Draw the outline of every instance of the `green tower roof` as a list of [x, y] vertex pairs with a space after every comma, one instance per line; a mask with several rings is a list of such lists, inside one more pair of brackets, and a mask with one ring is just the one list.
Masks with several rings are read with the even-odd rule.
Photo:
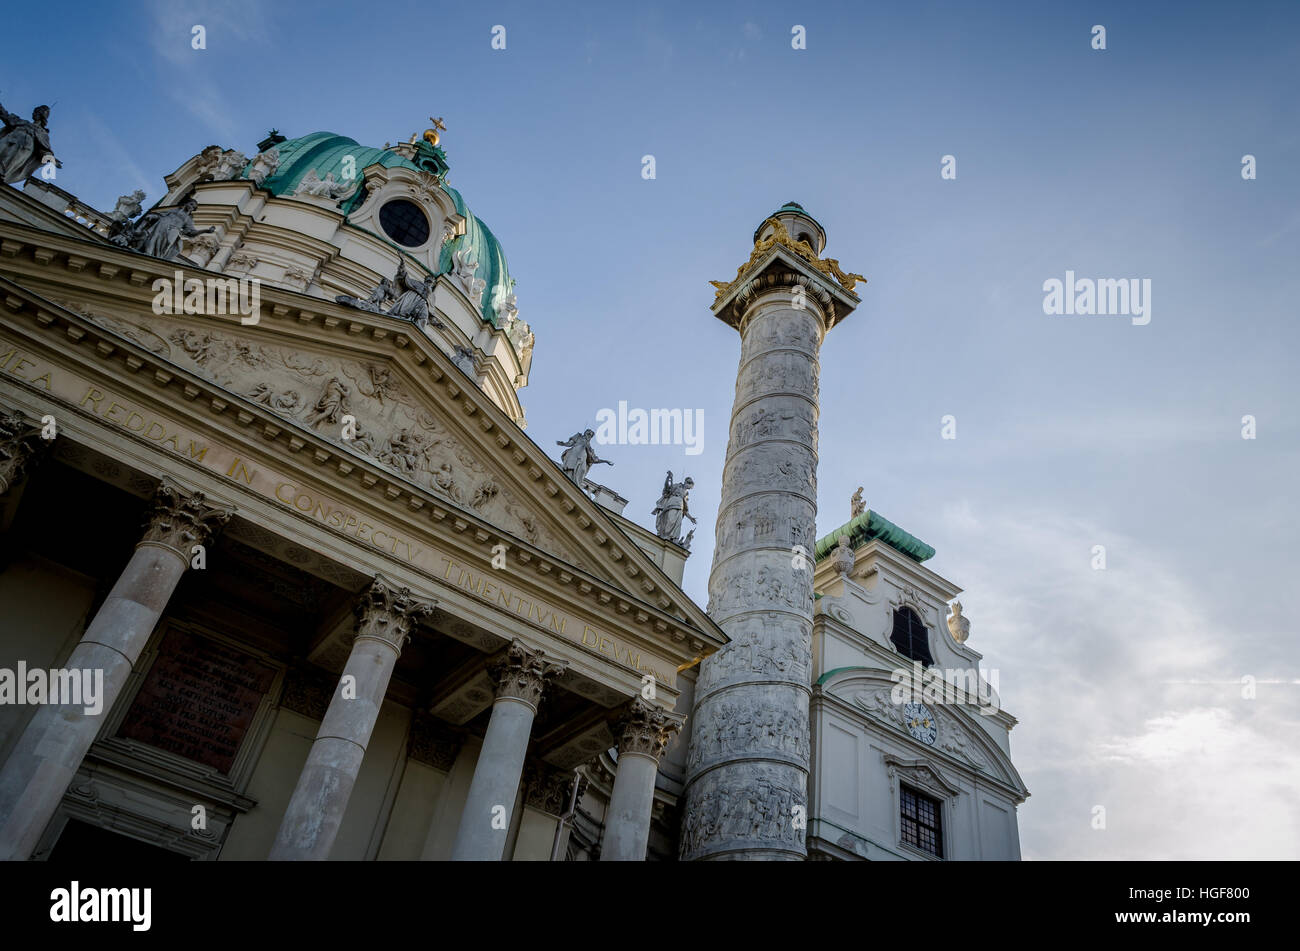
[[936, 550], [872, 510], [866, 511], [817, 541], [814, 554], [815, 560], [819, 561], [828, 555], [837, 546], [839, 538], [847, 535], [854, 551], [877, 538], [901, 553], [918, 562], [922, 562], [934, 556]]
[[[266, 178], [261, 186], [278, 196], [291, 196], [305, 177], [313, 170], [322, 179], [332, 172], [338, 181], [346, 180], [343, 170], [346, 159], [351, 156], [354, 176], [376, 163], [387, 168], [402, 167], [439, 175], [442, 189], [452, 200], [458, 213], [466, 218], [466, 233], [442, 246], [438, 262], [438, 274], [451, 272], [455, 251], [467, 248], [473, 251], [477, 265], [475, 276], [486, 283], [480, 306], [481, 318], [496, 327], [495, 300], [513, 290], [514, 280], [509, 276], [505, 256], [500, 244], [484, 223], [470, 212], [459, 192], [445, 183], [447, 165], [444, 151], [421, 140], [416, 143], [416, 161], [410, 160], [394, 150], [363, 146], [348, 137], [329, 132], [317, 132], [278, 143], [280, 162], [275, 174]], [[339, 204], [339, 210], [347, 218], [365, 201], [364, 189], [359, 188]]]

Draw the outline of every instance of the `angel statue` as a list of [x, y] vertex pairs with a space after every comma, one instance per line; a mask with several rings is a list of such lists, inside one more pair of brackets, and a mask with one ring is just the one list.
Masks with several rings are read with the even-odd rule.
[[[5, 183], [20, 183], [35, 173], [44, 163], [47, 156], [53, 159], [48, 127], [49, 107], [44, 104], [34, 108], [30, 122], [17, 115], [9, 113], [0, 105], [0, 119], [3, 123], [3, 128], [0, 132], [0, 175]], [[55, 159], [55, 167], [62, 167], [62, 163]]]
[[300, 182], [295, 191], [295, 195], [305, 195], [336, 200], [340, 200], [353, 192], [359, 181], [342, 182], [336, 181], [333, 171], [328, 173], [324, 179], [320, 178], [317, 172], [313, 167]]
[[689, 519], [694, 525], [697, 521], [688, 511], [688, 494], [694, 483], [692, 478], [688, 477], [681, 483], [674, 483], [672, 471], [668, 471], [663, 488], [663, 493], [652, 512], [656, 517], [656, 532], [659, 537], [679, 544], [683, 518]]
[[432, 315], [428, 299], [433, 290], [436, 278], [431, 276], [422, 281], [411, 277], [406, 269], [405, 259], [401, 259], [393, 284], [400, 293], [396, 301], [387, 313], [391, 316], [399, 317], [413, 321], [418, 326], [423, 327], [429, 325], [440, 327], [444, 326], [436, 317]]
[[566, 441], [557, 441], [557, 445], [569, 447], [561, 456], [561, 466], [566, 475], [576, 484], [581, 487], [589, 469], [592, 465], [601, 463], [613, 465], [611, 461], [598, 458], [590, 446], [595, 434], [593, 430], [588, 429], [583, 432], [575, 434]]

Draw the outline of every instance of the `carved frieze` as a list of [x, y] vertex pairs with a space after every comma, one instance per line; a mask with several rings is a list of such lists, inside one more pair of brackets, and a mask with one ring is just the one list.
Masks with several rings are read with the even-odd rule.
[[[485, 519], [533, 545], [576, 564], [574, 553], [546, 528], [539, 517], [423, 404], [391, 368], [380, 364], [332, 356], [318, 356], [295, 349], [254, 342], [223, 331], [176, 327], [164, 339], [147, 328], [116, 318], [90, 315], [93, 319], [227, 388], [303, 425], [461, 506], [468, 506]], [[345, 431], [342, 417], [351, 415], [355, 421], [355, 431]]]
[[712, 771], [703, 775], [693, 789], [683, 817], [680, 847], [682, 859], [694, 858], [699, 852], [720, 850], [732, 847], [781, 847], [801, 851], [804, 847], [806, 807], [806, 779], [800, 783], [788, 770], [759, 765], [745, 772], [744, 781], [723, 785], [725, 779], [739, 780], [742, 776]]

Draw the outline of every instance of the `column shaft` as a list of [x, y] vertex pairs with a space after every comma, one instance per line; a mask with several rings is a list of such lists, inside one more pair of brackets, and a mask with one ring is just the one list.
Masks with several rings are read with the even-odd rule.
[[102, 671], [103, 685], [97, 713], [87, 713], [85, 704], [47, 704], [36, 712], [0, 773], [0, 860], [26, 860], [30, 855], [100, 729], [103, 715], [110, 711], [189, 563], [190, 545], [203, 543], [230, 518], [232, 508], [206, 505], [200, 493], [187, 494], [168, 479], [163, 481], [147, 533], [66, 663], [65, 670]]
[[542, 652], [529, 649], [517, 640], [491, 663], [493, 675], [497, 682], [496, 696], [452, 852], [452, 859], [463, 861], [500, 861], [503, 856], [535, 716], [548, 680], [565, 669], [563, 664], [547, 660]]
[[452, 855], [453, 860], [499, 861], [503, 857], [511, 815], [516, 799], [536, 710], [528, 703], [504, 696], [494, 702], [488, 727], [479, 756]]
[[338, 833], [398, 657], [414, 620], [431, 612], [433, 606], [413, 600], [408, 589], [395, 590], [377, 576], [356, 606], [357, 622], [356, 637], [349, 658], [299, 778], [269, 856], [273, 860], [327, 860]]
[[615, 781], [606, 815], [600, 861], [641, 861], [645, 859], [653, 812], [654, 792], [659, 760], [666, 748], [668, 740], [681, 726], [682, 718], [669, 714], [638, 699], [631, 703], [617, 725], [619, 754]]

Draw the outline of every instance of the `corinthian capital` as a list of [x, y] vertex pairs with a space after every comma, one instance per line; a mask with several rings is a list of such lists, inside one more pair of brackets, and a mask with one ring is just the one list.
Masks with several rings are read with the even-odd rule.
[[49, 442], [41, 438], [41, 428], [28, 423], [21, 414], [0, 410], [0, 495], [4, 494], [14, 485], [22, 479], [27, 470], [48, 447]]
[[542, 651], [528, 648], [520, 640], [516, 640], [491, 664], [490, 671], [496, 682], [496, 699], [508, 698], [522, 701], [537, 709], [545, 689], [546, 681], [563, 672], [567, 665], [562, 662], [548, 660]]
[[399, 652], [409, 638], [411, 627], [419, 620], [431, 614], [436, 602], [418, 600], [412, 596], [409, 588], [397, 588], [380, 575], [376, 575], [354, 606], [356, 618], [355, 638], [373, 638], [383, 641]]
[[682, 725], [684, 718], [668, 712], [645, 701], [638, 697], [625, 706], [614, 723], [614, 732], [618, 739], [618, 754], [635, 753], [649, 756], [658, 761], [665, 751], [668, 743]]
[[164, 477], [155, 493], [154, 505], [140, 543], [154, 543], [173, 549], [188, 563], [193, 545], [206, 545], [230, 519], [234, 512], [233, 506], [210, 503], [201, 492], [190, 491], [169, 478]]

